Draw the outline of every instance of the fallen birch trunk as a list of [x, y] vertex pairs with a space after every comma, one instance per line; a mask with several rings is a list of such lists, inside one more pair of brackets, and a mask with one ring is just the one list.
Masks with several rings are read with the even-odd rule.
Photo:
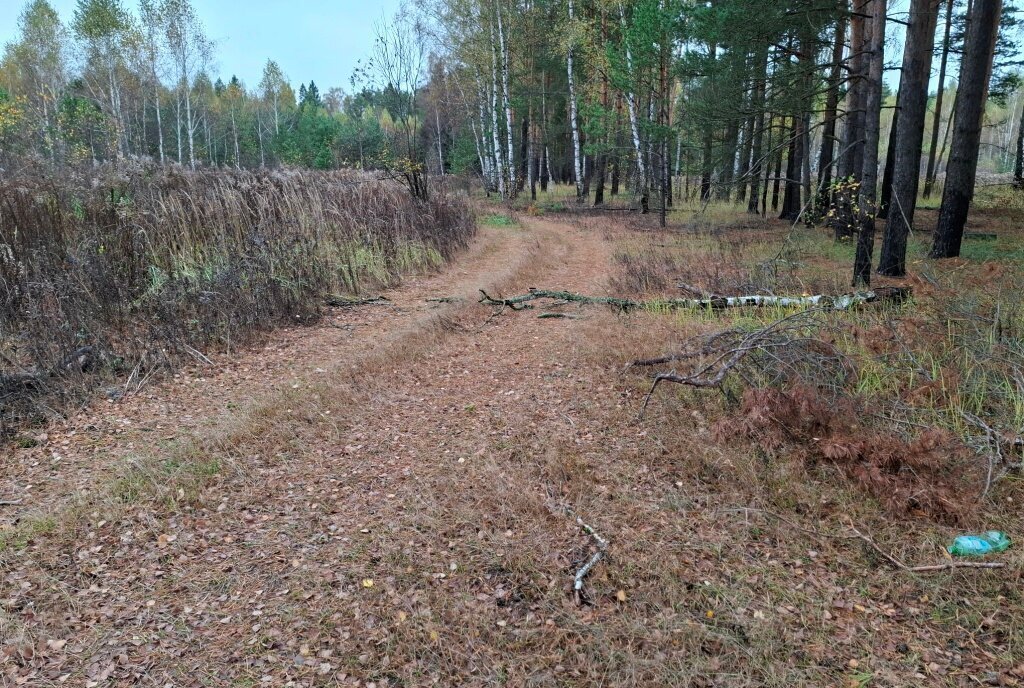
[[481, 289], [481, 298], [479, 302], [483, 304], [521, 310], [532, 307], [528, 302], [544, 299], [587, 305], [606, 305], [623, 312], [641, 310], [658, 311], [692, 309], [708, 309], [715, 310], [740, 307], [779, 307], [783, 308], [802, 307], [832, 310], [846, 310], [861, 305], [878, 302], [902, 303], [909, 299], [912, 293], [911, 288], [897, 287], [886, 287], [875, 290], [837, 296], [822, 295], [804, 296], [780, 296], [758, 295], [727, 297], [716, 296], [704, 298], [658, 299], [643, 301], [613, 297], [590, 296], [559, 290], [532, 289], [526, 294], [505, 298], [493, 298]]

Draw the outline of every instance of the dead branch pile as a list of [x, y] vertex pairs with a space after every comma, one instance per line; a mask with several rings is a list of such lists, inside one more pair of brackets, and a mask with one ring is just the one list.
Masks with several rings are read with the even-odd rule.
[[681, 373], [677, 368], [656, 375], [644, 402], [641, 414], [645, 412], [653, 395], [660, 383], [668, 382], [702, 388], [722, 388], [730, 375], [735, 375], [749, 387], [789, 385], [813, 380], [817, 386], [841, 388], [854, 372], [852, 361], [832, 345], [814, 334], [825, 326], [820, 309], [797, 312], [757, 329], [732, 328], [691, 339], [681, 351], [662, 357], [632, 361], [631, 367], [648, 367], [676, 364], [686, 367]]

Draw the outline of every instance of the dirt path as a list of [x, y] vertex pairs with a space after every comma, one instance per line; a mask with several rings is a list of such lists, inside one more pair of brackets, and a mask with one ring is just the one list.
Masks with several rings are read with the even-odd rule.
[[[15, 534], [0, 555], [0, 686], [297, 686], [868, 685], [959, 685], [964, 667], [1007, 669], [1020, 645], [1014, 631], [967, 633], [947, 620], [957, 587], [865, 567], [865, 553], [843, 540], [813, 540], [745, 507], [795, 496], [824, 509], [825, 495], [794, 468], [727, 453], [712, 439], [700, 396], [690, 404], [656, 402], [645, 420], [636, 419], [644, 382], [622, 374], [622, 363], [642, 346], [663, 347], [672, 321], [645, 313], [623, 318], [600, 309], [568, 310], [573, 319], [538, 319], [536, 311], [496, 313], [474, 302], [479, 287], [508, 294], [542, 286], [603, 294], [612, 268], [613, 228], [526, 218], [518, 228], [486, 228], [463, 259], [440, 275], [410, 281], [387, 295], [394, 305], [335, 312], [323, 326], [276, 333], [268, 346], [146, 390], [144, 395], [85, 412], [66, 427], [47, 430], [46, 446], [21, 452], [0, 484], [0, 498], [25, 497], [24, 504], [0, 512]], [[608, 557], [588, 576], [583, 607], [571, 595], [572, 574], [593, 554], [593, 542], [565, 512], [568, 506], [612, 542]], [[462, 296], [461, 304], [427, 304], [424, 298]], [[1006, 581], [1005, 596], [1020, 595], [1020, 578]]]
[[[263, 350], [217, 360], [213, 372], [194, 369], [139, 396], [84, 411], [63, 427], [47, 429], [41, 447], [20, 451], [0, 483], [2, 493], [23, 501], [3, 514], [6, 523], [37, 522], [70, 538], [84, 530], [86, 541], [38, 548], [30, 541], [23, 557], [6, 560], [5, 594], [11, 594], [1, 630], [35, 649], [33, 659], [21, 658], [33, 681], [83, 677], [87, 680], [162, 676], [176, 685], [190, 685], [197, 671], [210, 672], [214, 685], [239, 674], [257, 678], [299, 671], [308, 663], [326, 681], [370, 671], [366, 652], [329, 650], [340, 639], [368, 648], [384, 626], [380, 619], [355, 612], [355, 620], [370, 627], [348, 631], [316, 626], [330, 620], [312, 609], [330, 597], [346, 609], [354, 592], [372, 595], [375, 603], [388, 603], [414, 580], [447, 587], [453, 580], [501, 600], [513, 594], [497, 552], [494, 571], [461, 575], [455, 551], [407, 538], [421, 528], [450, 530], [450, 510], [486, 497], [464, 483], [487, 477], [500, 483], [504, 476], [477, 473], [497, 468], [487, 451], [516, 449], [507, 443], [523, 429], [550, 425], [581, 443], [594, 437], [575, 428], [575, 406], [588, 391], [575, 370], [577, 328], [574, 322], [488, 316], [489, 310], [479, 306], [426, 304], [426, 298], [459, 297], [472, 304], [478, 289], [522, 289], [537, 283], [590, 292], [602, 290], [609, 248], [598, 235], [555, 223], [531, 221], [516, 229], [486, 229], [463, 260], [440, 275], [410, 281], [387, 294], [393, 305], [334, 312], [322, 326], [281, 332]], [[219, 464], [193, 494], [155, 483], [161, 462], [184, 460], [207, 435], [217, 437], [210, 461]], [[517, 525], [509, 503], [494, 503], [496, 524], [476, 523], [467, 535], [484, 538], [484, 529], [512, 551]], [[268, 665], [258, 655], [276, 644], [288, 655]], [[438, 632], [410, 619], [440, 651]], [[420, 614], [413, 594], [401, 619]], [[31, 622], [10, 612], [33, 608]], [[83, 523], [64, 526], [69, 509]], [[391, 660], [381, 656], [374, 672], [385, 671]], [[402, 568], [384, 565], [393, 558], [409, 561]], [[294, 437], [296, 423], [313, 435]], [[357, 552], [370, 557], [356, 565]]]
[[170, 452], [182, 442], [222, 426], [271, 394], [303, 385], [305, 381], [346, 366], [357, 367], [385, 342], [394, 341], [428, 325], [443, 310], [426, 299], [456, 297], [472, 299], [482, 285], [489, 285], [518, 271], [532, 252], [528, 231], [486, 228], [460, 261], [434, 276], [407, 278], [401, 286], [387, 291], [388, 305], [330, 309], [323, 321], [314, 326], [275, 330], [262, 348], [212, 354], [212, 364], [189, 367], [170, 380], [147, 386], [137, 393], [125, 394], [126, 388], [115, 387], [105, 390], [98, 401], [66, 420], [26, 434], [37, 446], [21, 448], [5, 461], [0, 479], [0, 500], [16, 503], [0, 508], [0, 528], [12, 526], [28, 515], [57, 510], [117, 476], [126, 463], [156, 447]]

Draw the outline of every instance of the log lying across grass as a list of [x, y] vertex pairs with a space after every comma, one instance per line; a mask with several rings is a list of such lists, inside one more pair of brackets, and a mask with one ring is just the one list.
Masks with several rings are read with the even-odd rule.
[[480, 303], [519, 310], [532, 307], [529, 302], [542, 299], [587, 305], [606, 305], [622, 312], [642, 310], [657, 311], [692, 309], [707, 309], [716, 310], [738, 307], [803, 307], [833, 310], [846, 310], [860, 305], [877, 302], [902, 303], [910, 298], [912, 291], [909, 287], [884, 287], [874, 290], [836, 296], [823, 295], [803, 296], [779, 296], [757, 295], [728, 297], [714, 296], [703, 298], [660, 299], [643, 301], [614, 297], [589, 296], [560, 290], [532, 289], [526, 294], [505, 298], [493, 298], [481, 289]]

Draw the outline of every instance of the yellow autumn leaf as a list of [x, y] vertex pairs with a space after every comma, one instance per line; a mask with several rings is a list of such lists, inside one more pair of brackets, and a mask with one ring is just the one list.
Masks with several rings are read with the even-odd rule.
[[374, 580], [370, 578], [366, 578], [362, 580], [362, 586], [365, 588], [372, 588], [374, 585]]

